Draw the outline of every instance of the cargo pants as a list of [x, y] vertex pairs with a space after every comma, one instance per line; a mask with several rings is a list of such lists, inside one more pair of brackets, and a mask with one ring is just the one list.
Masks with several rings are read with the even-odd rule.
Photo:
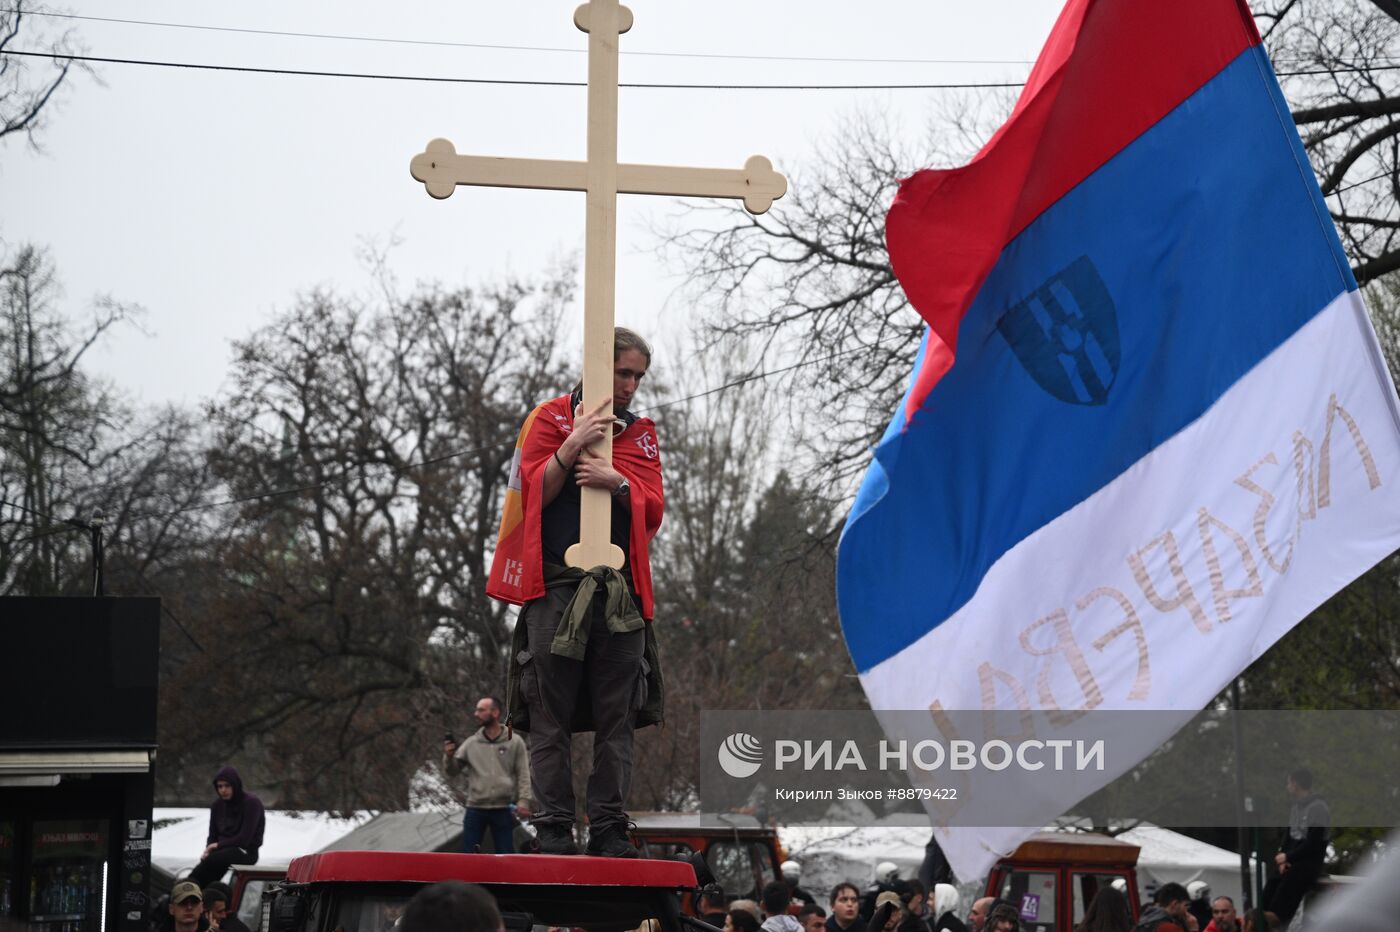
[[593, 768], [588, 781], [586, 809], [592, 831], [626, 822], [625, 801], [629, 792], [633, 760], [634, 719], [642, 692], [645, 631], [612, 634], [601, 611], [591, 612], [587, 648], [582, 662], [551, 653], [551, 646], [573, 587], [555, 587], [523, 607], [518, 623], [526, 626], [530, 659], [521, 676], [521, 686], [529, 713], [529, 758], [537, 824], [573, 825], [576, 806], [571, 769], [572, 721], [577, 706], [584, 697], [590, 707], [594, 736]]

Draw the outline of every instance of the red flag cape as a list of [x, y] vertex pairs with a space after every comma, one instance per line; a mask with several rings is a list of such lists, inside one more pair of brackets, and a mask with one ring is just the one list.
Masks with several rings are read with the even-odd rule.
[[[517, 440], [487, 592], [491, 597], [517, 605], [545, 594], [541, 545], [542, 482], [547, 464], [572, 429], [574, 419], [569, 396], [565, 395], [540, 404], [527, 417]], [[629, 480], [630, 515], [629, 562], [643, 617], [650, 621], [653, 616], [653, 594], [647, 546], [661, 524], [664, 502], [658, 445], [654, 422], [640, 417], [613, 440], [613, 467]]]

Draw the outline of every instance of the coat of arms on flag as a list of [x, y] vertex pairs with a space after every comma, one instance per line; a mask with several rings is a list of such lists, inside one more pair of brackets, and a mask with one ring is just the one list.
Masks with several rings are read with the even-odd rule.
[[[907, 392], [879, 446], [844, 531], [838, 561], [838, 596], [847, 644], [874, 709], [1038, 713], [1066, 716], [1093, 710], [1197, 710], [1322, 601], [1400, 545], [1400, 408], [1349, 267], [1248, 10], [1240, 0], [1069, 0], [1008, 121], [966, 167], [920, 172], [903, 182], [886, 224], [895, 273], [929, 328]], [[975, 876], [1024, 836], [1018, 829], [945, 832], [943, 847], [959, 874]]]

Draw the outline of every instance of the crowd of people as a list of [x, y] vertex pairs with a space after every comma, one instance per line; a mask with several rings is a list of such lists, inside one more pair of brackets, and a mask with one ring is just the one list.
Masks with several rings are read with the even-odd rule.
[[[659, 655], [651, 623], [654, 604], [648, 549], [662, 517], [664, 499], [655, 423], [631, 412], [631, 404], [651, 364], [652, 349], [638, 333], [615, 328], [611, 393], [584, 408], [582, 387], [538, 404], [525, 420], [517, 444], [486, 594], [522, 608], [513, 633], [506, 697], [481, 696], [473, 709], [478, 729], [461, 744], [449, 733], [442, 744], [442, 770], [465, 781], [463, 851], [477, 852], [489, 831], [496, 853], [512, 853], [517, 820], [532, 819], [534, 851], [557, 855], [578, 854], [573, 823], [581, 807], [589, 819], [586, 855], [637, 858], [627, 830], [626, 797], [632, 771], [634, 729], [661, 721], [664, 696]], [[954, 886], [937, 883], [931, 892], [917, 880], [880, 883], [863, 892], [848, 882], [834, 886], [824, 904], [789, 877], [768, 885], [757, 900], [723, 901], [722, 891], [709, 890], [704, 898], [706, 917], [729, 932], [1021, 932], [1022, 916], [1015, 905], [989, 896], [975, 900], [963, 915]], [[1229, 897], [1194, 905], [1186, 888], [1170, 882], [1158, 890], [1134, 927], [1123, 893], [1105, 885], [1093, 898], [1079, 927], [1084, 932], [1262, 932], [1287, 924], [1320, 872], [1327, 844], [1327, 805], [1311, 791], [1311, 774], [1302, 769], [1290, 775], [1287, 789], [1294, 802], [1289, 834], [1262, 900], [1276, 915], [1253, 910], [1239, 922]], [[203, 932], [197, 913], [213, 924], [212, 911], [192, 904], [207, 902], [213, 885], [233, 863], [256, 864], [264, 826], [263, 806], [230, 766], [217, 774], [206, 849], [185, 886], [185, 903], [172, 898], [169, 909], [178, 932]], [[586, 496], [603, 499], [610, 516], [610, 544], [619, 566], [573, 567], [581, 535], [580, 505]], [[592, 770], [582, 808], [575, 799], [571, 747], [574, 733], [594, 732]]]
[[[877, 880], [864, 890], [849, 882], [838, 883], [822, 898], [801, 887], [800, 865], [790, 860], [781, 866], [782, 879], [768, 884], [757, 899], [726, 899], [723, 890], [712, 885], [701, 890], [696, 907], [704, 919], [727, 932], [1022, 932], [1023, 918], [1014, 904], [994, 897], [976, 898], [963, 914], [956, 886], [934, 883], [932, 893], [917, 879], [900, 880], [889, 863], [876, 868]], [[1324, 800], [1313, 791], [1311, 773], [1302, 768], [1289, 774], [1286, 787], [1292, 801], [1290, 828], [1275, 858], [1276, 872], [1263, 890], [1263, 906], [1240, 914], [1230, 896], [1211, 897], [1203, 882], [1163, 884], [1140, 910], [1136, 923], [1123, 890], [1102, 885], [1091, 898], [1075, 932], [1273, 932], [1286, 928], [1320, 874], [1328, 840], [1329, 814]], [[159, 913], [156, 932], [248, 932], [229, 911], [229, 888], [218, 882], [231, 864], [255, 864], [263, 841], [265, 814], [260, 798], [245, 789], [237, 769], [225, 766], [213, 779], [216, 798], [211, 806], [207, 842], [188, 878], [175, 886], [166, 911]], [[475, 853], [489, 830], [497, 853], [514, 853], [512, 831], [518, 818], [529, 818], [530, 765], [522, 740], [501, 725], [502, 703], [493, 696], [483, 696], [473, 710], [479, 729], [459, 746], [449, 734], [443, 746], [443, 768], [449, 774], [467, 777], [463, 848]]]
[[[1014, 904], [988, 895], [972, 900], [964, 914], [958, 889], [951, 884], [935, 884], [931, 898], [920, 881], [885, 877], [863, 890], [848, 881], [836, 884], [825, 898], [825, 904], [803, 891], [791, 876], [766, 885], [760, 898], [728, 900], [717, 886], [703, 889], [697, 906], [703, 920], [727, 932], [1021, 932], [1029, 927]], [[1209, 897], [1208, 890], [1194, 899], [1183, 885], [1169, 882], [1157, 890], [1152, 902], [1143, 906], [1135, 923], [1126, 895], [1114, 886], [1101, 886], [1093, 896], [1074, 932], [1276, 932], [1284, 927], [1277, 915], [1259, 908], [1238, 916], [1234, 900], [1227, 896]]]
[[232, 898], [229, 887], [221, 882], [210, 882], [202, 888], [196, 883], [186, 880], [176, 884], [172, 889], [165, 915], [155, 924], [155, 932], [249, 932], [248, 927], [230, 909]]

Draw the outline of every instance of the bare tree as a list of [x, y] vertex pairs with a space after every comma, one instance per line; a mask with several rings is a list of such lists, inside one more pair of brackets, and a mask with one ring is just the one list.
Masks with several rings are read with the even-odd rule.
[[850, 118], [831, 141], [819, 146], [810, 161], [791, 172], [790, 194], [766, 214], [754, 217], [723, 203], [684, 208], [674, 225], [660, 230], [663, 253], [686, 269], [695, 298], [711, 315], [707, 320], [712, 342], [732, 337], [753, 340], [760, 348], [755, 368], [775, 360], [794, 367], [784, 381], [793, 419], [821, 427], [802, 438], [814, 472], [838, 499], [849, 495], [905, 386], [925, 327], [894, 278], [884, 241], [884, 218], [900, 179], [920, 165], [955, 162], [975, 151], [977, 139], [1008, 103], [1003, 98], [951, 101], [936, 134], [907, 145], [885, 118], [867, 112]]
[[[860, 702], [850, 661], [841, 643], [834, 602], [834, 517], [825, 496], [779, 469], [790, 441], [784, 419], [772, 416], [781, 392], [762, 380], [750, 380], [701, 398], [663, 402], [655, 412], [663, 445], [668, 510], [654, 555], [658, 596], [656, 624], [667, 681], [667, 727], [641, 731], [631, 800], [640, 808], [692, 808], [698, 791], [700, 716], [705, 708], [775, 709], [840, 707]], [[705, 355], [728, 365], [696, 359], [685, 374], [692, 392], [729, 384], [744, 378], [746, 354], [730, 340]]]
[[1400, 268], [1400, 206], [1400, 86], [1392, 51], [1400, 32], [1393, 3], [1301, 3], [1294, 0], [1274, 0], [1256, 5], [1256, 16], [1314, 169], [1351, 261], [1356, 279], [1365, 284]]
[[[884, 244], [884, 220], [900, 179], [920, 168], [965, 162], [1009, 111], [1005, 97], [957, 98], [936, 116], [936, 134], [908, 143], [883, 118], [859, 114], [791, 174], [791, 194], [760, 218], [721, 204], [693, 208], [682, 215], [684, 223], [660, 230], [664, 252], [687, 272], [697, 300], [707, 308], [713, 338], [734, 334], [760, 338], [766, 359], [798, 364], [786, 381], [801, 417], [821, 428], [810, 433], [812, 462], [828, 486], [847, 498], [904, 390], [924, 328], [893, 276]], [[1263, 1], [1256, 14], [1308, 153], [1359, 281], [1365, 284], [1400, 268], [1400, 71], [1392, 56], [1400, 30], [1393, 3]]]
[[0, 508], [0, 594], [57, 594], [79, 591], [79, 573], [88, 543], [74, 531], [100, 508], [104, 498], [102, 472], [127, 444], [119, 427], [128, 415], [110, 387], [83, 371], [83, 359], [111, 328], [133, 317], [134, 309], [104, 298], [97, 301], [92, 322], [80, 331], [59, 310], [60, 289], [53, 264], [43, 251], [27, 245], [0, 260], [0, 498], [7, 504]]
[[208, 412], [217, 432], [210, 465], [230, 497], [240, 500], [197, 574], [203, 585], [176, 606], [207, 651], [190, 648], [168, 670], [162, 719], [173, 753], [164, 795], [178, 795], [179, 771], [209, 763], [201, 755], [238, 755], [280, 804], [346, 808], [406, 806], [412, 776], [436, 751], [442, 732], [459, 723], [464, 694], [501, 691], [509, 641], [505, 607], [484, 597], [486, 560], [494, 542], [516, 431], [532, 404], [568, 388], [556, 351], [560, 314], [572, 286], [567, 276], [532, 285], [512, 283], [480, 291], [425, 289], [405, 300], [354, 301], [316, 293], [237, 346], [232, 392]]
[[[43, 7], [21, 0], [10, 0], [0, 12], [0, 139], [12, 135], [23, 135], [32, 147], [39, 148], [39, 135], [61, 91], [75, 67], [87, 70], [86, 66], [70, 57], [78, 52], [75, 35], [71, 31], [46, 28], [43, 18], [49, 15]], [[36, 52], [44, 57], [28, 58], [19, 53]]]
[[[813, 404], [796, 406], [805, 415], [821, 409], [828, 444], [819, 454], [836, 474], [849, 474], [862, 467], [876, 409], [898, 395], [923, 328], [895, 281], [883, 243], [883, 213], [900, 174], [912, 157], [897, 151], [886, 126], [859, 120], [792, 175], [789, 195], [765, 215], [751, 216], [722, 204], [687, 208], [682, 217], [687, 232], [666, 234], [667, 250], [687, 265], [694, 290], [710, 307], [713, 342], [726, 337], [755, 338], [763, 351], [757, 359], [788, 358], [805, 365], [789, 382], [801, 395], [816, 395]], [[861, 375], [852, 378], [851, 355]]]

